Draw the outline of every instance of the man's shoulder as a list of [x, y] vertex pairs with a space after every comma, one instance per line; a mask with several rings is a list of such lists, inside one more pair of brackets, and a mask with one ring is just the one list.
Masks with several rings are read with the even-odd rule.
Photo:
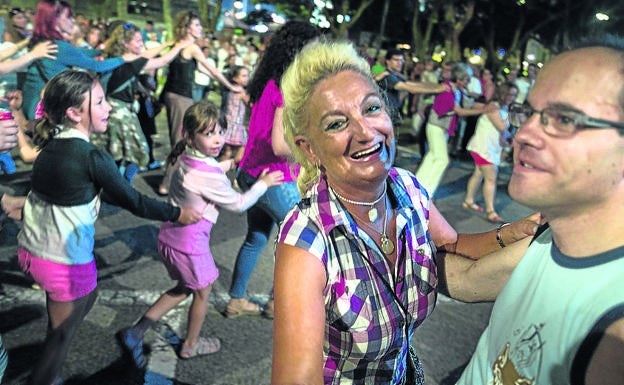
[[400, 74], [393, 72], [388, 69], [386, 69], [387, 74], [383, 79], [379, 81], [379, 85], [383, 88], [387, 90], [394, 89], [395, 85], [401, 82], [405, 82], [405, 78]]

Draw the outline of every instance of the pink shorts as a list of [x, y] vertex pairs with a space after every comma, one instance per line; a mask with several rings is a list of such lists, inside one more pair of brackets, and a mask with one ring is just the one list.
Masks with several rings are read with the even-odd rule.
[[53, 300], [57, 302], [69, 302], [85, 296], [95, 290], [97, 283], [97, 271], [95, 261], [89, 263], [76, 265], [67, 265], [50, 261], [36, 256], [32, 254], [23, 248], [18, 247], [18, 260], [22, 269], [27, 275], [31, 276], [34, 280], [49, 296]]
[[180, 281], [184, 286], [192, 290], [197, 290], [202, 289], [212, 284], [218, 277], [219, 273], [211, 254], [193, 255], [181, 252], [160, 241], [159, 240], [158, 245], [159, 254], [172, 280]]
[[482, 157], [477, 153], [473, 151], [470, 151], [470, 153], [474, 160], [476, 166], [493, 165], [493, 164], [494, 163], [490, 162]]

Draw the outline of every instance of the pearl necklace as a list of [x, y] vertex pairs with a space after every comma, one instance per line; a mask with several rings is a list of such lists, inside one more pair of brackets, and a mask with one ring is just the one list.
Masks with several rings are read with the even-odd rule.
[[380, 243], [381, 249], [385, 255], [389, 255], [393, 253], [395, 246], [393, 242], [387, 235], [388, 211], [388, 198], [384, 202], [384, 207], [383, 228], [381, 233], [374, 227], [367, 223], [354, 213], [351, 213], [354, 217], [360, 220], [362, 224], [372, 230], [376, 233], [380, 235]]
[[356, 205], [363, 206], [368, 206], [370, 207], [367, 213], [370, 223], [375, 222], [378, 218], [378, 212], [375, 206], [386, 194], [387, 189], [387, 185], [388, 184], [384, 183], [384, 189], [381, 195], [373, 201], [369, 202], [351, 200], [337, 193], [334, 189], [330, 187], [333, 193], [340, 199], [345, 202]]

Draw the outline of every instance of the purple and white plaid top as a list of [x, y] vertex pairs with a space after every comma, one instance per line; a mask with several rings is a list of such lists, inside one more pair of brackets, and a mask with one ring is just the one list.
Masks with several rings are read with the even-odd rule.
[[[389, 196], [396, 214], [397, 239], [393, 240], [398, 247], [396, 269], [392, 271], [383, 254], [371, 238], [356, 223], [328, 187], [324, 178], [309, 188], [304, 198], [286, 217], [281, 226], [277, 241], [307, 250], [321, 260], [326, 270], [327, 280], [324, 292], [326, 318], [324, 352], [324, 384], [399, 384], [405, 374], [408, 349], [413, 332], [434, 309], [437, 292], [437, 274], [434, 260], [435, 248], [428, 231], [429, 199], [412, 174], [405, 170], [392, 168], [387, 179]], [[398, 304], [389, 288], [403, 304]]]

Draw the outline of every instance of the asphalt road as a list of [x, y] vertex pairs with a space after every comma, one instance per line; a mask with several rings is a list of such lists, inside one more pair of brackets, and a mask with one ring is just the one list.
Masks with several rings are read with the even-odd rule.
[[[163, 327], [160, 333], [152, 332], [148, 335], [149, 365], [145, 374], [132, 370], [113, 337], [117, 330], [133, 323], [162, 292], [173, 286], [156, 252], [156, 239], [159, 223], [135, 217], [124, 210], [105, 204], [96, 225], [95, 253], [99, 272], [99, 298], [74, 340], [62, 374], [67, 384], [203, 384], [208, 385], [269, 384], [272, 346], [272, 321], [258, 317], [225, 318], [221, 313], [228, 299], [227, 295], [235, 257], [246, 231], [246, 215], [222, 211], [212, 233], [211, 246], [220, 275], [213, 287], [208, 314], [202, 330], [202, 336], [218, 336], [222, 341], [222, 350], [215, 354], [185, 361], [178, 359], [175, 353], [175, 341], [169, 330], [182, 335], [185, 329], [187, 302], [163, 319], [170, 329]], [[0, 333], [9, 352], [9, 365], [2, 384], [23, 384], [36, 357], [45, 334], [46, 320], [43, 293], [32, 286], [21, 272], [17, 263], [15, 238], [20, 224], [10, 221], [0, 233]], [[414, 344], [423, 363], [428, 385], [453, 384], [466, 363], [489, 316], [491, 304], [465, 304], [441, 297], [433, 314], [416, 333]], [[451, 165], [436, 196], [436, 203], [449, 222], [461, 232], [477, 232], [495, 227], [479, 216], [461, 209], [466, 180], [472, 171], [472, 161], [455, 160]], [[265, 302], [271, 286], [273, 265], [272, 248], [268, 247], [263, 253], [249, 284], [250, 296]], [[529, 214], [530, 210], [511, 201], [505, 192], [510, 170], [502, 170], [497, 201], [498, 212], [510, 221]], [[28, 188], [28, 165], [19, 164], [20, 173], [10, 176], [0, 176], [0, 189], [21, 194]], [[153, 197], [162, 174], [162, 169], [138, 174], [134, 182], [135, 188]], [[411, 143], [403, 137], [399, 142], [400, 146], [397, 164], [414, 171], [418, 160]], [[157, 143], [166, 143], [164, 113], [159, 116], [159, 134], [154, 138]], [[168, 146], [160, 145], [156, 152], [162, 160]]]

